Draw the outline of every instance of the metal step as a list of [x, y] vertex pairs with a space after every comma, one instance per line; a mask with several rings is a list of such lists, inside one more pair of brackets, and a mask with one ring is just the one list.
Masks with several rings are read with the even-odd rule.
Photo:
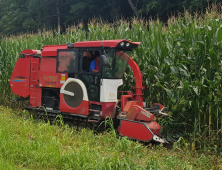
[[100, 121], [98, 120], [94, 120], [90, 119], [92, 120], [88, 119], [88, 122], [98, 123]]
[[99, 110], [89, 109], [89, 111], [96, 112], [101, 112], [101, 110]]

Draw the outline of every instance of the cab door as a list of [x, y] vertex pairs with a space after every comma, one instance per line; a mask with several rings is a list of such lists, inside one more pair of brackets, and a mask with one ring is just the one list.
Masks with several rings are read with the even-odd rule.
[[95, 101], [100, 102], [100, 76], [101, 78], [100, 74], [92, 73], [84, 73], [83, 71], [83, 73], [79, 75], [79, 79], [82, 80], [82, 81], [85, 85], [87, 90], [89, 101]]
[[[82, 49], [79, 52], [81, 60], [81, 66], [80, 70], [81, 70], [79, 75], [78, 75], [80, 80], [85, 84], [87, 90], [89, 101], [101, 102], [100, 101], [100, 88], [101, 74], [101, 70], [100, 68], [98, 73], [93, 73], [89, 71], [91, 62], [95, 60], [96, 59], [96, 55], [101, 55], [102, 53], [101, 48], [88, 48], [86, 49]], [[84, 55], [88, 54], [87, 55], [87, 56]], [[99, 67], [101, 68], [100, 65]]]

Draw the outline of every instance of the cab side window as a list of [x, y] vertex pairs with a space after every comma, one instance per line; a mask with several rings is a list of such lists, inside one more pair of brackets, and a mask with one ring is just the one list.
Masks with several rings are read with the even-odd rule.
[[76, 62], [77, 58], [76, 53], [75, 51], [60, 51], [58, 54], [58, 72], [74, 72], [78, 70], [77, 61]]

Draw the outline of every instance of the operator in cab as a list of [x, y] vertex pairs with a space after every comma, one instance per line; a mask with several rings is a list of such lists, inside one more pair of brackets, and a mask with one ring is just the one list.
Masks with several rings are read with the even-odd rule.
[[97, 52], [96, 54], [96, 59], [94, 60], [90, 63], [90, 67], [89, 71], [93, 73], [98, 73], [99, 72], [99, 68], [100, 56]]

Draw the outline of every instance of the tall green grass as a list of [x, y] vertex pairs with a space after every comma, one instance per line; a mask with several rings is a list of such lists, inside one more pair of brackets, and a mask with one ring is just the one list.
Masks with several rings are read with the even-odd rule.
[[[170, 131], [169, 135], [180, 136], [180, 131], [185, 132], [192, 137], [194, 144], [199, 144], [206, 140], [212, 144], [220, 147], [222, 122], [222, 101], [221, 103], [222, 95], [221, 80], [222, 66], [221, 58], [222, 52], [222, 34], [221, 5], [214, 5], [207, 9], [205, 13], [198, 13], [191, 15], [187, 10], [177, 18], [171, 17], [166, 25], [158, 21], [151, 20], [147, 21], [134, 19], [130, 21], [124, 20], [111, 24], [95, 20], [90, 21], [88, 25], [88, 32], [86, 32], [81, 24], [68, 28], [65, 35], [56, 34], [51, 31], [44, 31], [37, 34], [27, 34], [15, 37], [3, 38], [0, 42], [0, 89], [1, 93], [0, 104], [8, 104], [13, 95], [10, 90], [9, 83], [9, 79], [20, 52], [24, 49], [40, 49], [43, 45], [56, 44], [64, 44], [71, 42], [90, 40], [125, 39], [142, 42], [140, 46], [132, 53], [132, 56], [139, 66], [143, 75], [143, 84], [146, 88], [144, 91], [144, 99], [150, 106], [154, 102], [161, 103], [169, 108], [169, 113], [174, 117], [161, 120], [161, 124], [165, 127], [164, 130], [166, 135]], [[132, 90], [134, 81], [132, 72], [128, 68], [124, 78], [124, 85], [121, 87], [126, 90]], [[206, 143], [198, 146], [204, 147]]]
[[[105, 132], [96, 134], [91, 130], [83, 128], [76, 129], [74, 126], [72, 129], [59, 120], [59, 122], [53, 124], [42, 122], [32, 118], [32, 115], [25, 112], [19, 112], [0, 106], [0, 169], [58, 169], [62, 170], [73, 169], [77, 170], [80, 169], [90, 169], [94, 170], [111, 169], [117, 170], [122, 169], [138, 169], [142, 170], [155, 169], [182, 169], [186, 170], [199, 169], [213, 169], [221, 166], [221, 156], [202, 154], [195, 151], [189, 151], [186, 147], [182, 147], [179, 142], [175, 144], [174, 148], [171, 152], [161, 145], [153, 146], [150, 143], [148, 147], [140, 143], [131, 141], [124, 137], [119, 139], [115, 134], [115, 130], [111, 133]], [[61, 124], [59, 126], [55, 124]]]

